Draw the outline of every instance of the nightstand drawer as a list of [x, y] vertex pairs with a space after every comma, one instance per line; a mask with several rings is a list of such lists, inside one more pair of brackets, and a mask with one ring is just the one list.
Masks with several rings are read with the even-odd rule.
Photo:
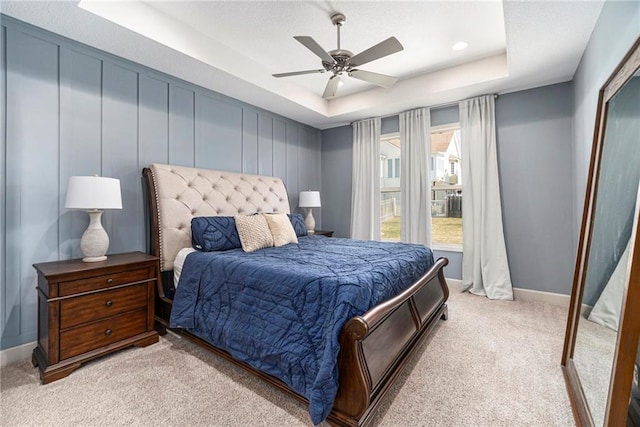
[[129, 338], [147, 331], [147, 312], [146, 309], [106, 319], [102, 321], [63, 332], [60, 335], [60, 359], [62, 360]]
[[138, 269], [129, 271], [119, 272], [113, 274], [100, 276], [95, 276], [84, 279], [77, 280], [66, 282], [61, 282], [59, 286], [59, 296], [67, 296], [89, 291], [98, 290], [103, 288], [145, 280], [149, 278], [149, 269]]
[[109, 291], [72, 298], [61, 301], [60, 328], [65, 329], [74, 326], [105, 318], [140, 308], [146, 308], [148, 295], [147, 284], [145, 283]]

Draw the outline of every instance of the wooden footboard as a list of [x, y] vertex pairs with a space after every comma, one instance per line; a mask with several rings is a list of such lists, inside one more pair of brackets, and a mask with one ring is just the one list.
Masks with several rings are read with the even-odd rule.
[[[326, 420], [331, 424], [338, 426], [364, 426], [368, 424], [381, 400], [422, 342], [440, 319], [446, 320], [448, 315], [447, 301], [449, 293], [442, 269], [448, 264], [447, 258], [440, 258], [428, 272], [402, 294], [375, 307], [363, 315], [352, 318], [345, 325], [340, 337], [341, 349], [338, 362], [339, 370], [339, 387], [332, 411]], [[233, 358], [228, 352], [215, 347], [187, 331], [179, 329], [174, 331], [204, 347], [307, 404], [307, 399], [298, 394], [282, 381]], [[159, 284], [156, 305], [156, 329], [162, 334], [167, 332], [172, 301], [163, 295], [162, 284]]]
[[339, 364], [339, 378], [340, 386], [329, 421], [334, 424], [356, 426], [367, 424], [381, 398], [389, 388], [415, 350], [440, 318], [447, 318], [447, 307], [445, 303], [449, 294], [442, 268], [448, 264], [447, 258], [439, 258], [429, 272], [401, 294], [375, 307], [363, 315], [352, 318], [346, 324], [341, 335], [341, 350]]

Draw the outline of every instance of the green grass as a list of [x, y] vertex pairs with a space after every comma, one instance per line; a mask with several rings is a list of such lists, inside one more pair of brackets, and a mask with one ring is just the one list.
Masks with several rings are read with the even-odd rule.
[[[432, 220], [432, 243], [463, 244], [462, 227], [462, 218], [433, 217]], [[383, 240], [400, 241], [400, 217], [394, 217], [381, 223], [381, 234]]]
[[400, 225], [400, 217], [392, 217], [392, 218], [381, 223], [381, 236], [383, 240], [400, 241], [400, 236], [401, 232]]
[[463, 241], [462, 228], [462, 218], [454, 218], [441, 217], [437, 218], [432, 218], [432, 243], [441, 243], [458, 244], [462, 245]]

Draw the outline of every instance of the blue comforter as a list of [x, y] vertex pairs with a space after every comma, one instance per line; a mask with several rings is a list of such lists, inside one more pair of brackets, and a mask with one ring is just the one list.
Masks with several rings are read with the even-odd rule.
[[219, 348], [226, 350], [236, 358], [280, 379], [309, 400], [309, 410], [313, 423], [317, 425], [326, 418], [333, 405], [338, 387], [337, 357], [339, 352], [339, 336], [346, 321], [354, 316], [363, 314], [372, 307], [401, 292], [423, 275], [434, 263], [432, 251], [419, 245], [307, 236], [299, 238], [299, 243], [247, 253], [237, 249], [221, 252], [196, 252], [189, 255], [185, 262], [173, 303], [170, 326], [184, 328]]

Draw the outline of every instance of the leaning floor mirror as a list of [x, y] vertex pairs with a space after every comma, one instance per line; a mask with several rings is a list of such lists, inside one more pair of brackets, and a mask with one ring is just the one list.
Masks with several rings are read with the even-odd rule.
[[577, 424], [587, 426], [611, 426], [640, 425], [640, 388], [637, 383], [640, 360], [638, 341], [640, 333], [640, 235], [638, 231], [640, 215], [640, 44], [639, 38], [600, 92], [589, 175], [574, 277], [562, 362], [566, 383]]

